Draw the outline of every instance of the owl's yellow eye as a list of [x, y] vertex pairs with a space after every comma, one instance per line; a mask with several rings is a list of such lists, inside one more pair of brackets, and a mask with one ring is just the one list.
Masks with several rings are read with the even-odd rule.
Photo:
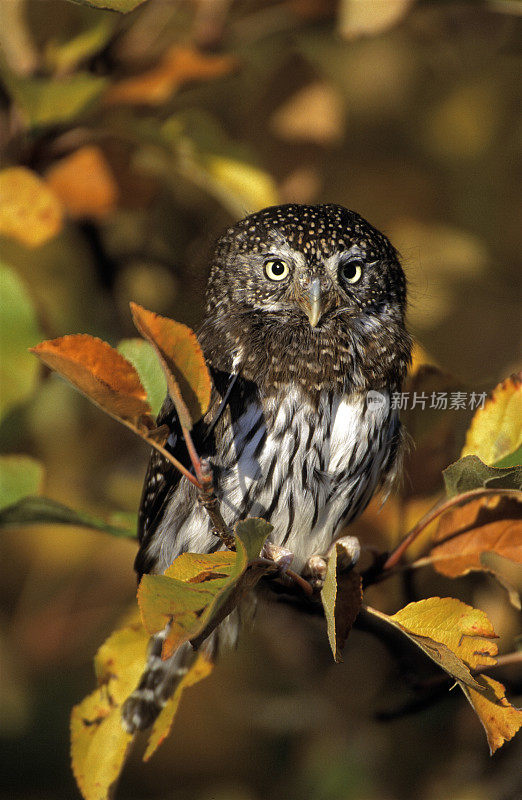
[[360, 260], [353, 260], [344, 264], [341, 271], [342, 278], [349, 284], [354, 284], [358, 282], [362, 276], [363, 264]]
[[264, 265], [264, 270], [267, 277], [273, 281], [282, 281], [287, 277], [290, 271], [288, 264], [284, 261], [280, 259], [268, 259]]

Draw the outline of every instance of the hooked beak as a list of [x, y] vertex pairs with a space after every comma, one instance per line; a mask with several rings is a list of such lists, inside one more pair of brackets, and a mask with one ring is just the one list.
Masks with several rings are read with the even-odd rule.
[[316, 327], [323, 313], [323, 308], [321, 300], [321, 279], [317, 277], [312, 279], [306, 292], [298, 298], [298, 302], [304, 312], [308, 318], [312, 328]]

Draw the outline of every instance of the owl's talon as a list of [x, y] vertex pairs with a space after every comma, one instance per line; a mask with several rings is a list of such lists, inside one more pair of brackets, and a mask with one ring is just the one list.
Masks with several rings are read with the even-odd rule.
[[343, 536], [332, 543], [332, 544], [327, 553], [327, 558], [329, 558], [335, 550], [336, 546], [340, 547], [341, 551], [338, 555], [338, 565], [342, 570], [346, 570], [355, 565], [358, 561], [360, 557], [361, 549], [360, 543], [358, 538], [354, 536]]
[[261, 556], [275, 562], [278, 568], [279, 572], [284, 573], [290, 566], [293, 560], [294, 554], [290, 550], [276, 545], [270, 542], [265, 542], [265, 543], [261, 552]]
[[321, 556], [317, 555], [313, 555], [306, 562], [302, 572], [302, 576], [307, 579], [315, 590], [321, 590], [326, 577], [327, 569], [327, 561]]

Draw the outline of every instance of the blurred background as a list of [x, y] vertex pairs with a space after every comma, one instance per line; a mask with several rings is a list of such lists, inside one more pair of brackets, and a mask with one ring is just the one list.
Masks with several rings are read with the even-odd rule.
[[[125, 15], [62, 0], [2, 0], [0, 7], [2, 168], [21, 168], [0, 183], [0, 247], [3, 326], [0, 451], [25, 460], [28, 487], [71, 506], [104, 516], [136, 513], [148, 454], [144, 444], [27, 355], [27, 347], [42, 339], [83, 331], [115, 344], [135, 335], [128, 308], [129, 299], [198, 328], [211, 246], [223, 228], [246, 213], [277, 202], [335, 202], [356, 210], [388, 235], [401, 252], [410, 284], [410, 327], [426, 358], [442, 367], [436, 385], [468, 391], [487, 391], [516, 368], [520, 345], [520, 57], [521, 5], [515, 0], [464, 3], [403, 0], [115, 0], [114, 5], [136, 8]], [[275, 605], [260, 610], [255, 629], [203, 684], [185, 694], [173, 734], [148, 765], [142, 765], [138, 745], [125, 770], [116, 797], [239, 800], [312, 797], [321, 800], [521, 800], [521, 742], [511, 741], [491, 760], [481, 726], [461, 694], [444, 690], [437, 704], [415, 702], [414, 677], [373, 635], [355, 629], [349, 638], [343, 665], [333, 665], [322, 623]], [[68, 720], [71, 706], [94, 688], [92, 657], [135, 598], [134, 543], [70, 527], [31, 527], [1, 532], [1, 797], [17, 800], [78, 798], [69, 767]], [[356, 526], [365, 543], [389, 549], [432, 503], [442, 487], [440, 470], [459, 454], [471, 412], [465, 410], [406, 416], [416, 443], [402, 494], [380, 510], [376, 502]], [[499, 635], [501, 652], [511, 651], [518, 621], [502, 589], [482, 575], [451, 582], [424, 570], [407, 581], [388, 582], [369, 591], [367, 601], [388, 613], [423, 595], [457, 596], [487, 611]], [[507, 668], [495, 676], [509, 684], [512, 703], [521, 705], [522, 679]]]

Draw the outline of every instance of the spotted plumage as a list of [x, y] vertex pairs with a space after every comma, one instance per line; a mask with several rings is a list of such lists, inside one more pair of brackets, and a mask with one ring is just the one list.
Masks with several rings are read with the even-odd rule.
[[[392, 392], [399, 390], [410, 358], [411, 342], [404, 325], [406, 295], [405, 278], [396, 253], [388, 239], [357, 214], [335, 205], [270, 207], [239, 222], [221, 237], [214, 253], [208, 285], [206, 315], [198, 336], [213, 378], [212, 406], [193, 432], [198, 453], [209, 458], [223, 517], [229, 525], [248, 516], [262, 516], [274, 526], [270, 539], [294, 552], [293, 569], [302, 570], [310, 556], [325, 553], [346, 524], [362, 513], [377, 488], [392, 481], [399, 467], [402, 435], [399, 420], [389, 401]], [[220, 548], [204, 509], [196, 502], [195, 489], [156, 452], [151, 458], [140, 511], [140, 549], [136, 562], [137, 572], [163, 572], [180, 552], [207, 552]], [[167, 663], [157, 658], [158, 640], [152, 647], [148, 671], [124, 708], [124, 721], [131, 730], [149, 725], [186, 667], [191, 648], [183, 648]], [[189, 464], [171, 402], [167, 399], [158, 422], [170, 425], [169, 447], [181, 461]], [[207, 645], [217, 648], [219, 634]]]

